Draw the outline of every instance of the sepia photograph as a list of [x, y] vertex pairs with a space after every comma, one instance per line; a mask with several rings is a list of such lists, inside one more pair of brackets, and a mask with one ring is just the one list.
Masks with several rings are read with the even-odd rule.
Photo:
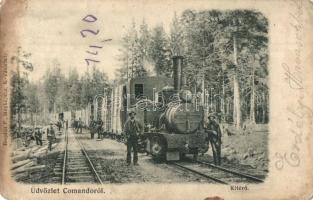
[[[71, 30], [53, 30], [59, 35], [36, 33], [43, 43], [53, 45], [53, 38], [59, 39], [69, 34], [78, 35], [82, 44], [76, 44], [75, 49], [85, 54], [81, 59], [69, 60], [64, 61], [64, 50], [51, 46], [51, 52], [56, 51], [54, 55], [46, 54], [39, 58], [36, 51], [20, 47], [16, 51], [16, 56], [10, 58], [10, 64], [16, 65], [17, 71], [12, 73], [11, 84], [11, 137], [13, 138], [14, 150], [12, 154], [12, 175], [16, 181], [28, 183], [58, 183], [63, 184], [87, 182], [98, 183], [166, 182], [171, 183], [191, 182], [228, 184], [234, 182], [262, 183], [268, 171], [268, 95], [268, 21], [261, 13], [251, 10], [233, 10], [229, 11], [209, 10], [187, 10], [167, 14], [172, 17], [171, 22], [159, 20], [150, 23], [149, 17], [133, 14], [128, 20], [113, 24], [121, 28], [120, 34], [110, 38], [102, 34], [101, 15], [90, 14], [76, 17], [82, 27], [78, 33]], [[110, 71], [104, 59], [110, 60], [110, 65], [114, 65]], [[49, 20], [53, 23], [59, 24], [60, 19]]]

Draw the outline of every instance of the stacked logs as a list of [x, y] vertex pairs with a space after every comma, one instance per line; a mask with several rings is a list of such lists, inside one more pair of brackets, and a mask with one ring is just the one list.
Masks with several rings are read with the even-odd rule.
[[[16, 150], [12, 152], [11, 157], [12, 162], [11, 169], [12, 174], [16, 181], [23, 181], [23, 180], [31, 178], [32, 174], [35, 172], [42, 172], [46, 170], [46, 165], [40, 163], [39, 161], [44, 158], [49, 156], [51, 154], [55, 154], [55, 152], [53, 151], [48, 151], [48, 145], [46, 144], [42, 146], [37, 146], [23, 147]], [[53, 148], [54, 150], [57, 145], [56, 143], [52, 145], [52, 150]]]

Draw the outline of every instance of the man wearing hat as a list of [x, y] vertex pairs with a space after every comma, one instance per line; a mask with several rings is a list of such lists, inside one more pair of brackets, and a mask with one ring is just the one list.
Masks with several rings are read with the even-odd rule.
[[81, 118], [79, 118], [78, 123], [77, 133], [80, 132], [78, 133], [82, 134], [82, 130], [83, 124]]
[[42, 133], [39, 127], [36, 127], [35, 130], [35, 134], [36, 144], [42, 146]]
[[96, 128], [97, 128], [96, 131], [97, 129], [98, 139], [102, 139], [102, 129], [103, 123], [101, 119], [98, 119], [97, 125]]
[[133, 148], [133, 161], [134, 165], [138, 165], [138, 143], [139, 133], [140, 135], [143, 131], [143, 127], [139, 121], [135, 119], [136, 112], [132, 111], [129, 113], [129, 117], [125, 123], [124, 128], [124, 132], [126, 136], [127, 140], [127, 164], [130, 165], [131, 161], [131, 151]]
[[47, 128], [47, 132], [48, 148], [50, 152], [52, 149], [52, 144], [54, 139], [56, 138], [55, 133], [53, 126], [53, 123], [51, 122], [50, 121], [50, 125], [48, 129]]
[[206, 131], [208, 134], [208, 140], [210, 143], [212, 148], [214, 163], [216, 165], [220, 165], [221, 163], [221, 130], [219, 125], [216, 121], [216, 118], [214, 114], [213, 113], [208, 116], [208, 122], [206, 125]]
[[89, 126], [91, 137], [92, 140], [94, 137], [95, 131], [96, 133], [95, 126], [95, 122], [92, 118], [91, 116], [90, 118], [90, 122]]

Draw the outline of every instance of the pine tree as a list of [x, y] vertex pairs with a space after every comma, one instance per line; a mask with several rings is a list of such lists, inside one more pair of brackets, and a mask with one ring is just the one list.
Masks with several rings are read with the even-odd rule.
[[140, 28], [140, 35], [138, 35], [135, 22], [133, 20], [131, 27], [123, 37], [122, 42], [123, 49], [119, 52], [121, 52], [119, 59], [121, 62], [121, 67], [117, 70], [117, 75], [121, 80], [125, 80], [128, 78], [140, 77], [146, 75], [146, 71], [144, 68], [144, 59], [147, 58], [147, 51], [149, 43], [149, 39], [148, 28], [144, 21]]
[[[232, 120], [239, 129], [242, 118], [254, 120], [256, 108], [255, 103], [256, 98], [260, 99], [263, 98], [267, 92], [267, 42], [267, 21], [261, 13], [246, 10], [222, 12], [218, 11], [205, 11], [197, 12], [190, 10], [186, 10], [182, 14], [179, 20], [174, 16], [173, 24], [179, 24], [182, 35], [181, 43], [178, 45], [185, 59], [185, 72], [187, 75], [189, 85], [197, 92], [200, 85], [209, 91], [209, 101], [211, 106], [210, 111], [218, 111], [223, 114], [232, 110]], [[175, 41], [176, 36], [172, 30], [171, 41]], [[262, 110], [266, 110], [267, 105], [258, 105]], [[199, 85], [199, 78], [203, 80]], [[233, 109], [228, 109], [231, 104]]]
[[158, 75], [161, 75], [170, 76], [172, 72], [171, 63], [171, 59], [168, 51], [169, 49], [169, 44], [167, 36], [163, 28], [163, 26], [156, 26], [152, 31], [151, 41], [150, 52], [150, 57], [153, 62], [154, 62], [156, 71]]
[[175, 13], [172, 22], [170, 32], [170, 42], [171, 52], [173, 56], [179, 56], [183, 55], [183, 32], [179, 18], [177, 16], [176, 11]]

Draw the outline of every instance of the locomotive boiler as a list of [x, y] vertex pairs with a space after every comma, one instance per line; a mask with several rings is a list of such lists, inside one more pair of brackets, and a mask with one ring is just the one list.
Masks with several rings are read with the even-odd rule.
[[166, 87], [161, 91], [160, 95], [165, 103], [164, 110], [159, 113], [158, 120], [155, 131], [150, 131], [144, 132], [147, 138], [146, 143], [146, 151], [150, 153], [154, 158], [169, 160], [178, 160], [188, 154], [193, 154], [195, 158], [199, 152], [203, 152], [207, 151], [206, 137], [207, 137], [203, 129], [203, 124], [204, 114], [203, 109], [194, 98], [192, 94], [186, 85], [183, 70], [183, 57], [177, 56], [173, 58], [173, 73], [174, 79], [173, 83], [174, 87]]

